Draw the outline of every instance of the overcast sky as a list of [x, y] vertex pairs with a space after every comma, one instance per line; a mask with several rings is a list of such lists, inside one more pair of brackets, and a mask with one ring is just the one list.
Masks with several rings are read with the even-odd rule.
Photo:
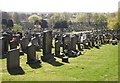
[[118, 3], [120, 0], [1, 0], [0, 3], [0, 10], [5, 11], [9, 11], [13, 12], [11, 11], [22, 12], [113, 12], [118, 10]]

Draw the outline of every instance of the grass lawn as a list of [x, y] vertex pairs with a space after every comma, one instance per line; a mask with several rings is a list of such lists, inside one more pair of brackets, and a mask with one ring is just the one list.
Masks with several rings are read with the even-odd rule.
[[[118, 81], [118, 45], [114, 46], [110, 44], [106, 45], [104, 45], [99, 49], [93, 48], [90, 50], [85, 50], [85, 54], [74, 58], [70, 58], [69, 61], [71, 63], [66, 63], [62, 62], [62, 60], [58, 58], [56, 58], [56, 62], [52, 62], [48, 63], [46, 62], [42, 62], [39, 67], [35, 69], [26, 64], [26, 59], [27, 59], [26, 55], [20, 57], [20, 64], [25, 73], [26, 74], [20, 75], [11, 75], [7, 72], [6, 65], [6, 59], [0, 60], [0, 63], [2, 60], [2, 81]], [[40, 55], [42, 54], [39, 52], [37, 52], [38, 57]]]

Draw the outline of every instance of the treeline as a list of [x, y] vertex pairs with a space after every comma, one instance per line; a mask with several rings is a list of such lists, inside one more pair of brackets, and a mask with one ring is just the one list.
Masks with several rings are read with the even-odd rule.
[[[89, 22], [95, 23], [99, 23], [97, 24], [104, 22], [108, 23], [107, 24], [107, 27], [105, 28], [110, 29], [120, 29], [120, 21], [118, 21], [118, 18], [120, 18], [120, 9], [118, 12], [108, 13], [70, 13], [66, 12], [62, 13], [26, 13], [10, 12], [2, 12], [2, 19], [12, 19], [16, 26], [15, 25], [14, 29], [18, 28], [18, 29], [20, 28], [21, 31], [23, 27], [21, 27], [21, 23], [24, 22], [28, 22], [32, 24], [37, 20], [46, 19], [50, 27], [54, 27], [54, 25], [58, 25], [58, 23], [63, 23], [66, 27], [68, 26], [64, 23], [78, 22], [82, 22], [84, 23], [86, 22], [91, 23]], [[61, 24], [60, 24], [61, 26], [60, 27], [63, 25]]]

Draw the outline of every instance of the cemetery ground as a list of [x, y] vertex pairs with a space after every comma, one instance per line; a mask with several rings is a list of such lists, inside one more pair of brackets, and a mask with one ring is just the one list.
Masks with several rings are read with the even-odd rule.
[[[93, 48], [89, 50], [84, 50], [85, 54], [74, 58], [69, 58], [69, 62], [71, 63], [65, 63], [60, 59], [55, 57], [56, 59], [56, 63], [55, 61], [47, 62], [43, 62], [39, 65], [33, 65], [29, 66], [27, 63], [26, 65], [27, 57], [26, 55], [22, 56], [20, 56], [20, 65], [24, 71], [26, 73], [22, 75], [10, 75], [7, 70], [6, 63], [6, 59], [0, 59], [0, 63], [2, 60], [2, 81], [118, 81], [118, 45], [107, 44], [101, 46], [100, 49], [94, 48]], [[39, 56], [42, 55], [42, 52], [37, 52], [38, 57]], [[54, 49], [53, 50], [54, 52]]]

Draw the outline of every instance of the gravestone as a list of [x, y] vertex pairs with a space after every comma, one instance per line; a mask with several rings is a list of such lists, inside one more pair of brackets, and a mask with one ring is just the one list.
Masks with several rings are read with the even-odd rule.
[[91, 49], [93, 47], [92, 44], [92, 39], [91, 35], [93, 34], [88, 33], [87, 38], [88, 45]]
[[36, 54], [36, 50], [34, 45], [31, 43], [30, 43], [27, 48], [27, 53], [26, 51], [27, 55], [27, 62], [25, 63], [30, 64], [39, 63], [40, 61], [41, 60], [37, 60]]
[[7, 67], [8, 71], [13, 70], [19, 68], [20, 68], [20, 60], [19, 56], [20, 54], [19, 49], [13, 49], [8, 51], [7, 60]]
[[60, 45], [61, 45], [59, 40], [55, 41], [55, 56], [61, 58], [65, 56], [63, 53], [60, 53]]
[[16, 33], [20, 35], [20, 40], [23, 36], [23, 33], [22, 32], [18, 32]]
[[67, 57], [62, 57], [62, 62], [70, 63], [69, 62], [69, 58]]
[[92, 42], [92, 47], [95, 47], [95, 38], [93, 34], [92, 36], [92, 40], [91, 38]]
[[99, 36], [97, 34], [95, 37], [95, 47], [99, 49], [99, 45], [100, 47], [99, 42]]
[[35, 46], [36, 50], [36, 51], [40, 51], [40, 47], [38, 43], [38, 38], [34, 37], [31, 39], [33, 45]]
[[17, 45], [19, 45], [20, 41], [20, 35], [19, 34], [15, 34], [13, 37], [16, 41]]
[[26, 32], [25, 34], [25, 38], [26, 38], [30, 39], [28, 40], [31, 41], [32, 35], [30, 32]]
[[59, 40], [57, 41], [59, 41], [61, 46], [63, 45], [62, 42], [62, 35], [60, 34], [56, 34], [55, 37], [55, 41]]
[[0, 37], [0, 59], [6, 58], [5, 53], [5, 46], [4, 37]]
[[10, 49], [16, 49], [17, 47], [17, 43], [16, 39], [14, 39], [10, 41]]
[[74, 51], [75, 54], [73, 55], [79, 56], [80, 54], [80, 53], [76, 48], [77, 41], [77, 37], [74, 35], [72, 35], [71, 40], [71, 50]]
[[69, 34], [65, 34], [65, 36], [64, 34], [62, 39], [63, 45], [63, 52], [65, 52], [65, 50], [71, 50], [70, 43], [71, 43], [70, 40], [70, 35]]
[[43, 34], [43, 56], [41, 56], [41, 59], [44, 61], [48, 61], [52, 59], [54, 59], [54, 55], [52, 53], [52, 31], [48, 30], [49, 31], [44, 31]]
[[21, 47], [23, 52], [26, 52], [26, 49], [29, 43], [29, 38], [27, 38], [23, 37], [20, 41]]
[[78, 37], [77, 41], [78, 40], [77, 44], [78, 48], [79, 51], [83, 51], [83, 45], [81, 41], [81, 34], [78, 34], [78, 35], [77, 39]]
[[71, 35], [67, 34], [63, 36], [63, 51], [65, 54], [66, 55], [69, 57], [76, 57], [77, 56], [75, 52], [72, 50], [71, 49], [71, 43], [70, 36]]
[[4, 46], [4, 52], [7, 53], [8, 51], [9, 38], [8, 34], [3, 34], [4, 40], [4, 44], [3, 42]]
[[102, 33], [100, 36], [101, 44], [104, 44], [104, 41]]

